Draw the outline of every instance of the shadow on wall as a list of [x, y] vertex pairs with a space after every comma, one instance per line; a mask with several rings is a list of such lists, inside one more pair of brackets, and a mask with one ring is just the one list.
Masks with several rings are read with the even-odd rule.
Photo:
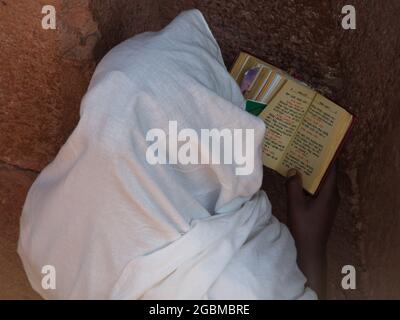
[[[144, 31], [158, 30], [164, 26], [182, 10], [196, 7], [202, 11], [221, 47], [226, 63], [229, 67], [240, 50], [246, 50], [279, 67], [296, 74], [358, 117], [356, 128], [340, 159], [340, 188], [342, 201], [329, 249], [329, 294], [331, 298], [400, 298], [400, 236], [399, 215], [400, 207], [399, 188], [393, 180], [400, 177], [400, 109], [400, 82], [396, 80], [400, 70], [400, 22], [397, 17], [400, 7], [398, 0], [386, 0], [383, 7], [381, 0], [352, 0], [357, 10], [357, 31], [345, 31], [340, 27], [341, 9], [346, 3], [342, 0], [311, 1], [307, 0], [258, 0], [248, 1], [236, 0], [224, 1], [212, 0], [48, 0], [49, 4], [54, 4], [59, 14], [58, 30], [51, 33], [40, 29], [41, 0], [3, 1], [0, 5], [0, 39], [2, 46], [0, 53], [0, 81], [4, 95], [0, 94], [0, 242], [0, 270], [8, 270], [0, 275], [0, 298], [23, 298], [36, 296], [29, 293], [15, 252], [20, 211], [28, 188], [37, 174], [53, 158], [76, 124], [79, 118], [79, 102], [84, 93], [96, 62], [112, 47], [131, 36]], [[282, 178], [266, 170], [265, 181], [275, 214], [284, 219], [286, 209]], [[357, 291], [344, 291], [340, 286], [342, 265], [353, 264], [357, 271]], [[23, 20], [25, 24], [17, 24], [16, 16]]]

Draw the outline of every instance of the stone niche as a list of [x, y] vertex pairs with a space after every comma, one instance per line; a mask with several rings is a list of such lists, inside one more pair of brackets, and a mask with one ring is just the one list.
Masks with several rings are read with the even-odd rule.
[[[248, 0], [134, 0], [1, 0], [0, 6], [0, 120], [0, 271], [0, 294], [0, 298], [36, 298], [27, 283], [15, 252], [19, 217], [26, 192], [35, 177], [54, 157], [79, 120], [79, 103], [86, 89], [95, 65], [108, 50], [122, 41], [140, 32], [159, 30], [184, 9], [197, 8], [202, 11], [221, 47], [225, 62], [229, 68], [239, 50], [246, 50], [281, 68], [297, 75], [327, 96], [346, 108], [358, 118], [352, 135], [339, 159], [339, 187], [342, 200], [329, 246], [329, 297], [333, 299], [378, 298], [400, 298], [400, 207], [399, 186], [395, 180], [400, 178], [400, 84], [397, 77], [400, 72], [400, 1], [386, 0], [384, 6], [381, 0], [320, 0]], [[286, 200], [282, 178], [266, 169], [264, 181], [276, 215], [284, 221], [286, 211]], [[56, 31], [45, 31], [40, 28], [41, 6], [52, 3], [58, 11], [58, 26]], [[342, 7], [348, 4], [355, 5], [357, 16], [357, 30], [345, 30], [341, 27]], [[357, 290], [346, 290], [341, 287], [343, 265], [353, 265], [357, 271]]]

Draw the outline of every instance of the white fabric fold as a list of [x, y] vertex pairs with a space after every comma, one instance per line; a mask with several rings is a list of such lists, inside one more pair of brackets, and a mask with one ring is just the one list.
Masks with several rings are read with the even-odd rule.
[[[30, 189], [23, 211], [18, 251], [33, 288], [47, 299], [280, 299], [315, 298], [315, 294], [305, 287], [305, 279], [297, 266], [294, 242], [288, 230], [273, 217], [269, 200], [260, 188], [262, 180], [261, 150], [265, 129], [264, 122], [240, 109], [244, 99], [239, 88], [225, 68], [219, 47], [200, 12], [193, 9], [181, 14], [162, 31], [155, 33], [144, 33], [126, 41], [112, 50], [98, 66], [81, 106], [81, 118], [78, 125], [53, 162], [44, 169]], [[150, 165], [146, 159], [146, 133], [153, 128], [168, 130], [168, 121], [177, 121], [179, 129], [190, 128], [198, 132], [202, 129], [254, 129], [256, 152], [254, 156], [255, 167], [252, 174], [243, 177], [235, 174], [236, 165]], [[56, 290], [44, 290], [41, 285], [43, 275], [41, 271], [44, 265], [53, 265], [56, 271]]]

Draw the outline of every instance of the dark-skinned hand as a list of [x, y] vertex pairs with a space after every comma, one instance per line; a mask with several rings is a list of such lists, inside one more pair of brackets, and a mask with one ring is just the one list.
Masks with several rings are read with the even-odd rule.
[[286, 187], [288, 196], [288, 213], [287, 222], [290, 230], [295, 241], [298, 257], [298, 265], [308, 280], [307, 285], [314, 289], [320, 298], [325, 298], [326, 292], [326, 248], [330, 233], [336, 214], [337, 209], [340, 201], [336, 181], [336, 164], [330, 170], [317, 195], [311, 196], [305, 193], [302, 187], [301, 176], [297, 171], [292, 169], [288, 171], [288, 178], [286, 183]]

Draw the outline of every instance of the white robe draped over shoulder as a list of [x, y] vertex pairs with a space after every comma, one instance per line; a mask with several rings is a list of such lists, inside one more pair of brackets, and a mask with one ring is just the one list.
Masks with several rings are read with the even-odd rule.
[[[46, 299], [300, 299], [317, 297], [313, 291], [305, 287], [306, 280], [296, 264], [296, 252], [294, 242], [287, 228], [272, 215], [271, 206], [266, 194], [260, 190], [263, 175], [261, 151], [265, 128], [264, 122], [242, 110], [243, 97], [238, 86], [226, 70], [219, 47], [201, 13], [197, 9], [182, 13], [160, 32], [140, 34], [115, 47], [98, 65], [82, 103], [79, 123], [55, 159], [41, 173], [30, 189], [22, 214], [18, 251], [32, 287]], [[169, 121], [176, 121], [178, 129], [191, 128], [200, 134], [200, 129], [255, 129], [254, 171], [249, 175], [235, 175], [236, 165], [175, 164], [153, 165], [146, 160], [146, 151], [150, 144], [145, 138], [150, 129], [159, 128], [168, 132]], [[56, 289], [42, 288], [42, 268], [47, 265], [54, 266], [56, 273]]]

